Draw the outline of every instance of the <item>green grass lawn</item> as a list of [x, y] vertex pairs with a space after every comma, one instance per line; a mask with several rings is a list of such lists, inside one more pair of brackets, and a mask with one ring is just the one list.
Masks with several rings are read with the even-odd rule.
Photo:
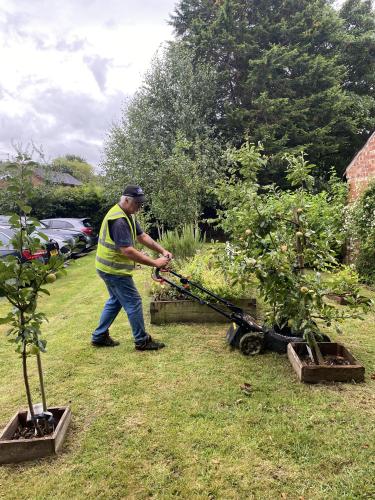
[[[63, 451], [59, 456], [21, 465], [0, 467], [0, 498], [35, 499], [64, 498], [135, 499], [152, 498], [261, 499], [334, 499], [375, 498], [375, 381], [369, 377], [375, 372], [375, 313], [369, 314], [364, 321], [349, 321], [345, 324], [343, 342], [366, 367], [366, 380], [364, 384], [305, 385], [298, 382], [286, 356], [269, 353], [248, 359], [225, 345], [225, 325], [175, 325], [149, 328], [152, 334], [166, 342], [167, 348], [159, 352], [138, 352], [134, 349], [126, 316], [121, 312], [110, 333], [122, 343], [115, 349], [96, 349], [90, 346], [90, 335], [96, 324], [106, 296], [105, 287], [94, 272], [94, 254], [81, 259], [69, 268], [68, 275], [49, 286], [51, 297], [41, 297], [40, 305], [51, 321], [44, 326], [49, 352], [43, 356], [48, 402], [51, 406], [71, 404], [73, 419]], [[0, 428], [4, 426], [17, 410], [26, 404], [20, 360], [5, 337], [6, 328], [2, 326], [0, 332]], [[148, 323], [150, 269], [137, 273], [136, 281], [143, 295], [146, 319]], [[254, 387], [250, 396], [242, 393], [240, 387], [246, 381]], [[0, 302], [1, 316], [7, 310], [6, 302]], [[33, 387], [36, 387], [36, 372], [32, 369]]]

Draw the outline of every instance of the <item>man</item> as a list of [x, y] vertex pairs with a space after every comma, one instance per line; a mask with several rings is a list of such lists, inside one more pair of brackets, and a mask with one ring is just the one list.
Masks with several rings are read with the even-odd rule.
[[[134, 214], [139, 211], [144, 202], [144, 194], [141, 188], [135, 185], [128, 185], [125, 189], [119, 203], [115, 205], [109, 210], [104, 218], [100, 229], [96, 259], [96, 268], [99, 275], [105, 282], [110, 296], [103, 309], [98, 326], [92, 336], [92, 345], [99, 347], [114, 347], [120, 343], [109, 336], [109, 328], [122, 308], [126, 311], [132, 330], [136, 349], [141, 351], [162, 349], [166, 345], [153, 339], [145, 330], [141, 298], [133, 282], [132, 273], [137, 263], [160, 268], [166, 266], [172, 257], [171, 253], [166, 250], [145, 233], [135, 219]], [[136, 240], [147, 247], [163, 255], [163, 257], [153, 259], [138, 251], [134, 246]]]

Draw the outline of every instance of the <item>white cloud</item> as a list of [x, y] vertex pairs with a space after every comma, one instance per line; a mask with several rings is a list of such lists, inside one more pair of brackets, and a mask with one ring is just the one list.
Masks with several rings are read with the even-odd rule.
[[25, 143], [31, 140], [43, 145], [48, 156], [71, 153], [83, 155], [94, 164], [98, 163], [103, 138], [113, 120], [119, 119], [122, 102], [137, 89], [153, 55], [163, 41], [172, 38], [172, 30], [166, 21], [174, 6], [174, 0], [140, 0], [136, 3], [129, 0], [67, 0], [63, 1], [39, 0], [0, 0], [0, 129], [0, 155], [11, 151], [11, 139]]

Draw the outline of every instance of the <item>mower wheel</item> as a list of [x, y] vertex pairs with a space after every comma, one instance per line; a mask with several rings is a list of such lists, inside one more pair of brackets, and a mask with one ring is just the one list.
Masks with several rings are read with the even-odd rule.
[[251, 332], [246, 334], [241, 337], [239, 344], [239, 348], [242, 353], [247, 356], [259, 354], [263, 349], [264, 341], [264, 337], [262, 333], [255, 332]]

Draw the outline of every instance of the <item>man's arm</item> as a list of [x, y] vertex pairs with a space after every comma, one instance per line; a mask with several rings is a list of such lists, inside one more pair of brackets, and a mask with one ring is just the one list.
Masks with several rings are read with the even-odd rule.
[[[164, 257], [157, 259], [153, 259], [136, 250], [133, 245], [133, 240], [128, 223], [123, 219], [114, 220], [109, 227], [110, 235], [118, 248], [124, 256], [138, 263], [154, 267], [165, 267], [168, 262], [168, 258]], [[143, 236], [142, 231], [139, 237]], [[138, 231], [141, 231], [140, 227]]]
[[164, 256], [165, 257], [172, 258], [172, 254], [166, 250], [149, 236], [149, 235], [143, 232], [141, 235], [137, 236], [137, 238], [138, 242], [142, 244], [148, 248]]
[[169, 257], [161, 257], [157, 259], [153, 259], [145, 255], [137, 250], [131, 246], [127, 246], [125, 247], [120, 247], [121, 253], [128, 258], [138, 263], [150, 266], [155, 267], [161, 268], [166, 266], [169, 261]]

